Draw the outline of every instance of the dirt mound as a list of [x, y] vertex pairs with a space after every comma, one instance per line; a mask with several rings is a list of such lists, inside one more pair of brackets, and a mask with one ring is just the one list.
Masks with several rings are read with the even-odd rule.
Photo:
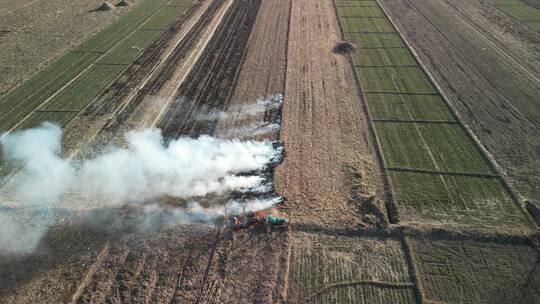
[[109, 11], [115, 9], [115, 7], [111, 4], [105, 1], [101, 6], [96, 9], [96, 11]]
[[334, 47], [332, 51], [333, 52], [337, 54], [348, 54], [352, 53], [355, 49], [356, 48], [355, 45], [349, 42], [345, 41], [340, 41], [342, 42], [338, 42]]
[[133, 4], [130, 1], [126, 0], [122, 0], [115, 5], [118, 7], [125, 7], [130, 6]]

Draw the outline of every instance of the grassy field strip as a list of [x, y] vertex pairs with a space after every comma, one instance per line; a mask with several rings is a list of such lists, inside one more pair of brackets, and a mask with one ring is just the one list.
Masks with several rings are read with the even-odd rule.
[[383, 67], [358, 67], [355, 69], [366, 93], [399, 93], [436, 94], [436, 90], [431, 84], [429, 80], [420, 67]]
[[7, 109], [0, 117], [0, 133], [8, 130], [41, 104], [43, 100], [50, 96], [60, 89], [67, 83], [81, 73], [98, 58], [102, 55], [98, 54], [69, 53], [60, 59], [62, 63], [67, 58], [77, 58], [69, 65], [57, 64], [53, 64], [50, 70], [46, 70], [32, 78], [28, 84], [22, 86], [28, 90], [16, 90], [6, 96], [0, 101], [0, 109]]
[[406, 48], [376, 48], [364, 49], [360, 48], [354, 52], [352, 57], [355, 67], [382, 67], [386, 66], [399, 67], [414, 67], [418, 65]]
[[378, 48], [388, 49], [393, 48], [406, 48], [401, 39], [397, 33], [368, 33], [346, 32], [345, 35], [346, 40], [350, 41], [355, 43], [356, 47], [361, 49]]
[[387, 166], [438, 171], [484, 173], [493, 173], [492, 169], [486, 163], [479, 152], [469, 140], [459, 124], [429, 124], [385, 122], [375, 122], [376, 131], [380, 141]]
[[365, 33], [395, 33], [394, 29], [387, 19], [383, 18], [367, 18], [363, 17], [361, 18], [339, 18], [341, 19], [343, 31], [346, 33], [356, 33], [360, 32]]
[[140, 29], [164, 30], [168, 28], [181, 14], [183, 11], [184, 7], [175, 6], [173, 7], [166, 6], [161, 9], [154, 15], [144, 23], [141, 25]]
[[352, 18], [361, 17], [384, 18], [384, 15], [380, 8], [376, 6], [370, 6], [368, 7], [338, 7], [339, 14], [343, 17], [341, 18]]
[[489, 3], [499, 10], [503, 12], [513, 18], [527, 25], [536, 31], [540, 31], [540, 10], [521, 1], [517, 0], [488, 0], [488, 4]]
[[116, 46], [105, 56], [98, 60], [98, 63], [111, 64], [128, 64], [132, 62], [139, 54], [159, 36], [162, 32], [161, 30], [157, 31], [136, 30], [133, 34]]
[[40, 108], [40, 110], [51, 111], [80, 111], [110, 83], [118, 76], [125, 67], [125, 65], [93, 65], [89, 70], [84, 73], [58, 94], [51, 99], [45, 105]]
[[402, 221], [412, 224], [454, 225], [471, 226], [484, 228], [495, 227], [499, 222], [519, 230], [535, 226], [530, 217], [514, 200], [489, 162], [447, 105], [389, 21], [384, 18], [351, 17], [357, 15], [379, 12], [370, 7], [341, 6], [338, 0], [336, 7], [344, 37], [357, 45], [357, 49], [351, 56], [377, 141], [382, 163], [387, 173], [388, 182], [393, 190], [393, 196]]
[[376, 1], [365, 1], [345, 0], [336, 0], [337, 6], [342, 7], [377, 7], [377, 5]]

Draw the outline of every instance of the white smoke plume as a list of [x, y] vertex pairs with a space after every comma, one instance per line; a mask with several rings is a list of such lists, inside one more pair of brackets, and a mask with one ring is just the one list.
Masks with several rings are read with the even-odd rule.
[[[94, 158], [80, 161], [60, 157], [62, 133], [60, 127], [46, 122], [41, 127], [6, 135], [0, 141], [4, 158], [8, 164], [25, 164], [20, 171], [10, 177], [5, 186], [0, 192], [0, 227], [14, 236], [15, 240], [4, 233], [0, 234], [0, 254], [15, 251], [31, 251], [52, 222], [47, 221], [39, 227], [29, 227], [18, 222], [16, 213], [8, 210], [30, 208], [37, 210], [50, 210], [54, 208], [66, 208], [72, 210], [83, 207], [88, 209], [88, 202], [99, 201], [101, 206], [120, 206], [129, 203], [144, 203], [145, 208], [151, 208], [153, 199], [171, 197], [189, 202], [187, 210], [179, 209], [173, 212], [177, 220], [187, 220], [204, 217], [211, 217], [224, 214], [226, 208], [222, 205], [210, 207], [201, 212], [198, 198], [209, 196], [222, 196], [234, 192], [265, 193], [272, 188], [271, 181], [253, 172], [263, 172], [282, 158], [282, 148], [269, 141], [253, 141], [225, 140], [207, 136], [196, 138], [181, 138], [167, 142], [162, 138], [160, 130], [152, 129], [127, 133], [125, 147], [110, 147]], [[247, 206], [248, 210], [271, 206], [281, 199], [274, 197], [244, 202], [228, 201], [230, 212], [239, 209], [239, 205]]]

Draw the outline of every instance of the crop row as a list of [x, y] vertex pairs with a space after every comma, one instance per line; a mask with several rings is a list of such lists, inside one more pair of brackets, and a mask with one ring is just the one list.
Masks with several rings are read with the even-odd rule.
[[488, 0], [489, 3], [493, 5], [498, 9], [505, 13], [511, 17], [521, 22], [526, 24], [533, 29], [540, 32], [540, 10], [523, 2], [519, 0]]
[[451, 111], [385, 15], [379, 6], [355, 6], [353, 1], [335, 1], [344, 37], [358, 46], [351, 56], [372, 120], [390, 182], [394, 189], [401, 220], [437, 224], [453, 224], [486, 227], [496, 226], [499, 221], [502, 225], [515, 227], [519, 229], [532, 225], [530, 218], [514, 203], [489, 163]]

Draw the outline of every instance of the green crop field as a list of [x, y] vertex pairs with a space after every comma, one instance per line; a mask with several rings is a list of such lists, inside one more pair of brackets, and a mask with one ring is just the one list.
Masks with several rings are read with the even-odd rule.
[[439, 171], [485, 173], [492, 173], [491, 169], [484, 160], [479, 152], [466, 135], [462, 127], [456, 124], [418, 123], [375, 122], [376, 130], [381, 143], [387, 166], [394, 167]]
[[336, 0], [336, 6], [339, 7], [377, 7], [377, 5], [376, 1], [362, 1], [342, 0]]
[[415, 251], [420, 280], [425, 291], [425, 301], [432, 301], [438, 303], [536, 303], [540, 297], [540, 289], [536, 283], [540, 282], [540, 266], [537, 262], [538, 254], [535, 249], [525, 245], [508, 245], [486, 242], [464, 241], [435, 241], [424, 239], [413, 239], [412, 244]]
[[78, 111], [85, 107], [94, 98], [121, 72], [124, 66], [118, 65], [95, 65], [88, 70], [88, 71], [78, 78], [65, 89], [53, 98], [49, 103], [44, 106], [44, 110], [55, 111]]
[[169, 27], [173, 21], [177, 19], [182, 13], [185, 7], [165, 7], [160, 10], [153, 16], [141, 26], [141, 29], [163, 30]]
[[[415, 303], [415, 298], [412, 290], [405, 259], [402, 251], [401, 244], [398, 240], [389, 239], [383, 240], [379, 239], [321, 236], [298, 234], [294, 239], [291, 264], [291, 280], [301, 289], [296, 292], [296, 302], [323, 303]], [[382, 282], [392, 286], [384, 287], [369, 285], [368, 282]]]
[[352, 32], [355, 33], [362, 32], [381, 33], [396, 32], [388, 20], [384, 18], [341, 18], [342, 27], [344, 32], [348, 33]]
[[356, 43], [357, 47], [364, 48], [386, 48], [405, 47], [405, 46], [398, 34], [390, 33], [356, 33], [350, 32], [345, 34], [347, 40]]
[[388, 120], [407, 120], [442, 121], [454, 121], [454, 118], [440, 97], [435, 95], [414, 95], [392, 94], [366, 93], [365, 96], [367, 102], [373, 119]]
[[[86, 54], [73, 52], [64, 56], [60, 61], [64, 62], [64, 57], [71, 58], [79, 58], [72, 61], [71, 65], [67, 66], [58, 64], [54, 64], [49, 68], [35, 76], [28, 82], [3, 98], [0, 104], [0, 109], [7, 109], [4, 115], [0, 116], [0, 132], [6, 131], [18, 122], [29, 113], [80, 73], [97, 59], [100, 55], [95, 53]], [[74, 57], [70, 54], [76, 54]]]
[[402, 93], [415, 93], [420, 94], [424, 93], [431, 94], [436, 94], [435, 90], [421, 68], [417, 67], [357, 67], [356, 71], [366, 93], [367, 92]]
[[371, 6], [367, 7], [363, 6], [365, 7], [338, 7], [338, 12], [340, 16], [340, 17], [344, 18], [351, 17], [384, 17], [384, 15], [380, 8], [375, 6]]
[[416, 66], [417, 64], [414, 58], [406, 48], [378, 48], [376, 49], [360, 49], [356, 51], [352, 57], [355, 66]]
[[137, 30], [131, 34], [128, 38], [123, 41], [111, 50], [111, 52], [106, 55], [98, 61], [99, 63], [120, 64], [128, 64], [132, 62], [140, 53], [162, 33], [162, 31], [158, 31], [152, 30], [149, 31], [145, 30]]
[[520, 230], [527, 230], [533, 227], [532, 219], [527, 215], [514, 203], [497, 178], [487, 178], [443, 175], [407, 172], [390, 172], [390, 177], [394, 187], [400, 215], [402, 221], [421, 224], [450, 225], [461, 225], [487, 228], [491, 227]]
[[497, 6], [498, 9], [506, 13], [512, 17], [519, 21], [535, 21], [540, 22], [540, 10], [530, 6], [526, 5], [520, 5], [518, 6]]

